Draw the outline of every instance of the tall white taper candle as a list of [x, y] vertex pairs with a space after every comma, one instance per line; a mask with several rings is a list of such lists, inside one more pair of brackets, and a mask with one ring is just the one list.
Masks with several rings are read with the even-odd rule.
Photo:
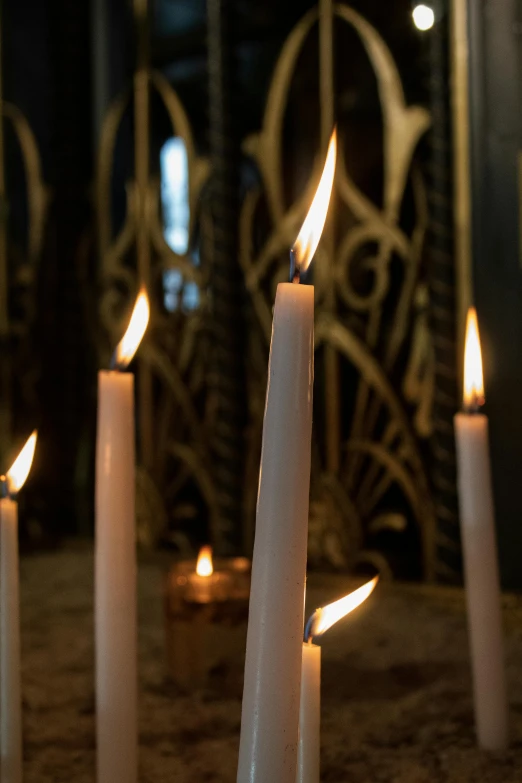
[[136, 579], [134, 377], [131, 373], [99, 372], [99, 388], [96, 471], [95, 627], [97, 770], [97, 783], [113, 783], [120, 780], [129, 783], [137, 782], [137, 626]]
[[[136, 783], [138, 777], [137, 760], [138, 733], [137, 720], [137, 636], [135, 480], [134, 375], [116, 370], [99, 372], [96, 463], [95, 598], [96, 731], [97, 737], [97, 783]], [[139, 295], [127, 330], [116, 351], [114, 364], [122, 370], [129, 363], [138, 347], [148, 322], [149, 308], [147, 295], [143, 290]]]
[[22, 783], [22, 716], [19, 575], [18, 525], [18, 506], [16, 497], [26, 480], [32, 464], [37, 440], [36, 430], [29, 438], [6, 476], [0, 477], [0, 483], [3, 496], [0, 502], [0, 779], [1, 783]]
[[468, 315], [464, 380], [465, 384], [464, 403], [469, 412], [459, 413], [455, 418], [461, 534], [463, 550], [468, 620], [473, 679], [475, 718], [478, 745], [487, 750], [504, 750], [508, 744], [508, 719], [501, 608], [501, 597], [498, 568], [493, 499], [489, 453], [488, 418], [476, 411], [483, 398], [482, 366], [476, 314], [472, 309]]
[[247, 642], [238, 773], [238, 783], [295, 783], [297, 755], [304, 605], [303, 600], [306, 567], [312, 423], [314, 294], [313, 287], [299, 284], [300, 273], [306, 269], [314, 254], [324, 226], [335, 172], [336, 152], [336, 135], [333, 131], [323, 172], [311, 206], [292, 251], [292, 283], [278, 285], [274, 313], [263, 434]]
[[1, 749], [0, 780], [4, 783], [22, 783], [22, 724], [21, 691], [20, 634], [18, 526], [18, 504], [10, 498], [3, 498], [0, 502], [0, 662], [1, 666], [0, 679], [0, 711]]
[[276, 295], [264, 425], [249, 615], [239, 763], [237, 779], [239, 783], [295, 783], [297, 752], [302, 638], [304, 613], [303, 600], [306, 563], [309, 497], [312, 411], [314, 287], [295, 284], [279, 284]]
[[475, 718], [478, 744], [486, 750], [502, 750], [508, 746], [508, 721], [500, 591], [488, 443], [488, 419], [485, 415], [460, 413], [455, 416], [461, 532], [464, 562], [466, 595], [474, 693]]

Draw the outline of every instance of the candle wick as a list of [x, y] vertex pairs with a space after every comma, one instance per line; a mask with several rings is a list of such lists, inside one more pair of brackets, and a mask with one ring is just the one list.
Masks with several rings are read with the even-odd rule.
[[109, 366], [109, 370], [112, 371], [120, 371], [120, 367], [118, 363], [117, 356], [117, 349], [113, 352]]
[[471, 398], [464, 406], [464, 412], [470, 415], [479, 414], [481, 407], [484, 403], [484, 397], [474, 392]]
[[313, 628], [316, 612], [314, 612], [308, 619], [305, 626], [304, 635], [304, 642], [312, 645], [313, 639]]
[[300, 266], [297, 259], [297, 255], [295, 247], [292, 247], [290, 251], [290, 282], [296, 284], [300, 284], [300, 276], [301, 272], [300, 270]]

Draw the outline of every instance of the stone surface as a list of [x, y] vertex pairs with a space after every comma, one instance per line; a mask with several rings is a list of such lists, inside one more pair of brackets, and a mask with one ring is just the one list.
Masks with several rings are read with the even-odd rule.
[[[463, 595], [460, 590], [381, 584], [367, 603], [351, 619], [330, 630], [323, 640], [322, 783], [477, 783], [516, 783], [522, 774], [522, 599], [510, 595], [504, 598], [513, 738], [512, 749], [504, 756], [489, 755], [475, 749]], [[92, 558], [90, 552], [76, 550], [24, 559], [21, 568], [22, 590], [25, 783], [93, 783], [95, 757], [93, 671]], [[234, 783], [240, 721], [240, 677], [228, 677], [226, 684], [218, 674], [206, 692], [191, 696], [181, 696], [166, 679], [162, 586], [166, 563], [153, 559], [140, 564], [140, 781], [147, 783]], [[352, 589], [342, 577], [311, 577], [309, 591], [311, 609]]]

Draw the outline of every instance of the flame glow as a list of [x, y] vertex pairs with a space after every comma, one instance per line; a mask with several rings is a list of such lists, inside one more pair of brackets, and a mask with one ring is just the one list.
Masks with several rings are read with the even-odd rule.
[[464, 358], [464, 373], [463, 396], [464, 408], [470, 410], [475, 409], [484, 403], [484, 395], [483, 372], [481, 350], [477, 316], [475, 308], [473, 307], [468, 310], [467, 316]]
[[209, 546], [203, 546], [200, 551], [198, 556], [196, 570], [197, 575], [201, 577], [210, 577], [213, 573], [212, 548]]
[[8, 489], [9, 493], [16, 494], [23, 486], [28, 476], [33, 460], [37, 438], [37, 431], [35, 430], [30, 436], [13, 464], [7, 474]]
[[128, 327], [122, 339], [116, 348], [115, 357], [115, 364], [119, 370], [125, 369], [131, 361], [135, 354], [143, 337], [148, 324], [150, 312], [148, 296], [144, 288], [142, 288], [137, 298]]
[[379, 577], [377, 576], [351, 593], [336, 601], [324, 607], [317, 609], [313, 616], [308, 636], [310, 639], [321, 635], [337, 622], [362, 604], [369, 596], [373, 591], [378, 581]]
[[336, 166], [337, 138], [335, 128], [329, 142], [326, 160], [319, 184], [307, 215], [292, 249], [295, 255], [298, 268], [303, 272], [307, 269], [311, 262], [316, 250], [322, 234], [328, 210]]

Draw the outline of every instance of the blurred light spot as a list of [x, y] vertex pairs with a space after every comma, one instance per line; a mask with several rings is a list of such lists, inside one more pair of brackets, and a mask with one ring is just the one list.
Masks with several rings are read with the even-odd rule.
[[[161, 197], [165, 240], [172, 250], [179, 255], [187, 255], [189, 243], [189, 223], [190, 219], [189, 200], [188, 162], [185, 144], [180, 137], [172, 137], [166, 141], [160, 151]], [[174, 312], [182, 308], [186, 311], [194, 310], [199, 306], [200, 294], [197, 284], [190, 282], [185, 282], [180, 271], [176, 269], [165, 270], [163, 277], [164, 293], [164, 305], [167, 311]], [[193, 261], [197, 266], [200, 257], [196, 256]]]
[[161, 193], [165, 239], [173, 251], [179, 254], [186, 254], [188, 247], [189, 212], [188, 195], [188, 163], [186, 150], [183, 140], [177, 136], [167, 140], [160, 151]]
[[180, 295], [183, 285], [183, 278], [181, 272], [176, 269], [168, 269], [163, 274], [164, 300], [164, 305], [167, 311], [174, 312], [179, 309], [180, 301]]
[[423, 4], [419, 4], [414, 7], [412, 13], [413, 21], [418, 30], [423, 31], [427, 31], [433, 27], [435, 20], [434, 10], [430, 6]]
[[187, 282], [184, 287], [183, 294], [183, 309], [187, 311], [191, 311], [196, 309], [199, 307], [200, 299], [200, 295], [199, 288], [195, 282]]

